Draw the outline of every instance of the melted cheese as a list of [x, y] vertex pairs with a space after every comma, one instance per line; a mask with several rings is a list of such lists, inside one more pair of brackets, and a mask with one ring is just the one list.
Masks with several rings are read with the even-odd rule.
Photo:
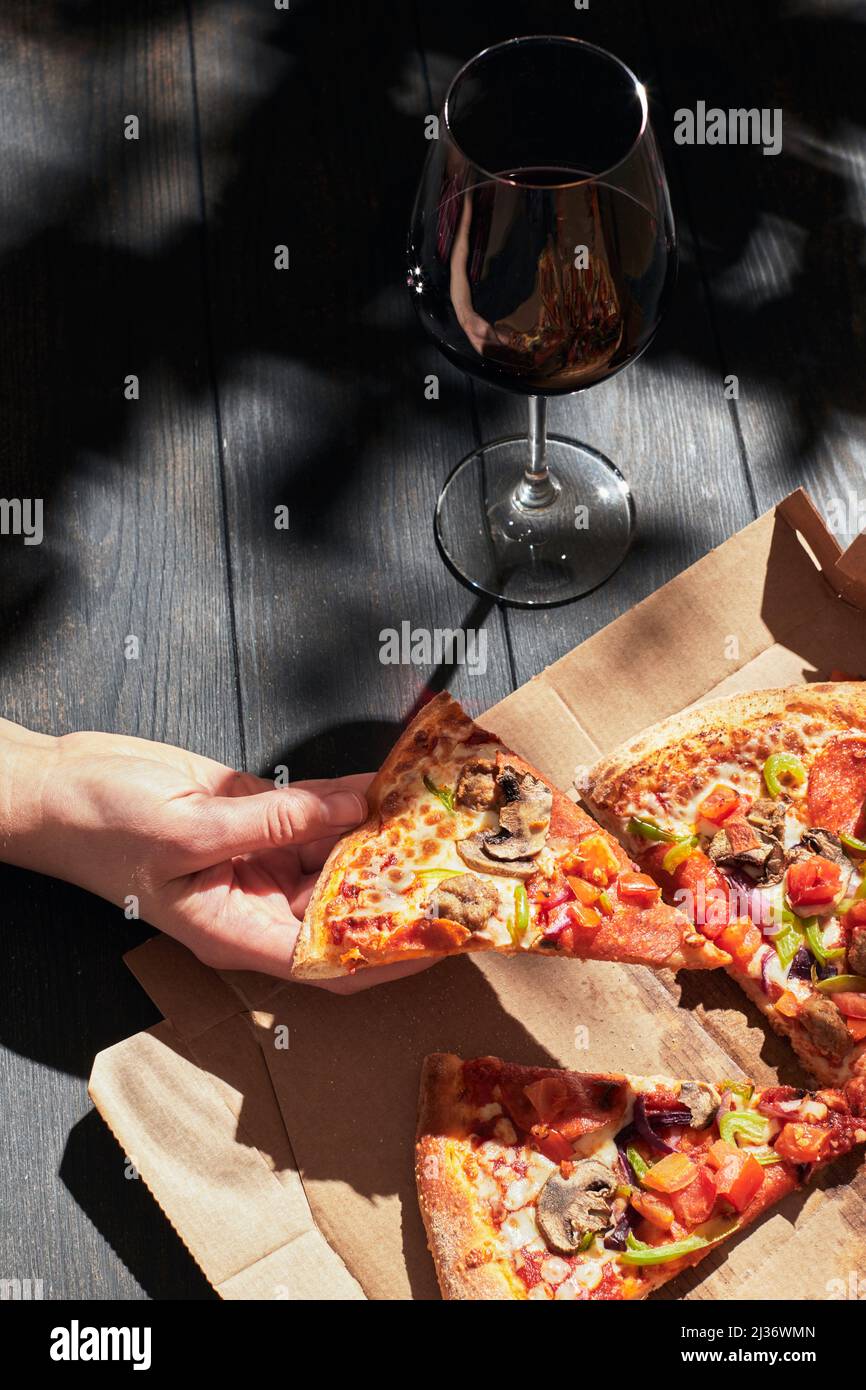
[[[533, 1299], [580, 1299], [601, 1283], [605, 1266], [616, 1259], [616, 1252], [606, 1250], [598, 1238], [589, 1251], [568, 1260], [548, 1247], [536, 1221], [536, 1204], [545, 1182], [560, 1166], [527, 1144], [519, 1142], [508, 1120], [514, 1138], [506, 1144], [500, 1136], [477, 1143], [472, 1151], [477, 1162], [477, 1176], [470, 1181], [478, 1198], [489, 1206], [505, 1253], [519, 1267], [527, 1256], [544, 1257], [536, 1268], [542, 1282], [531, 1285], [526, 1296]], [[632, 1083], [625, 1109], [606, 1126], [573, 1142], [572, 1149], [574, 1160], [593, 1156], [608, 1165], [618, 1178], [618, 1154], [612, 1134], [631, 1121], [635, 1090], [655, 1091], [660, 1083], [670, 1090], [680, 1084], [667, 1078], [628, 1078]], [[478, 1121], [490, 1122], [502, 1108], [495, 1102], [479, 1108]]]
[[[437, 898], [440, 884], [448, 876], [471, 874], [491, 888], [497, 904], [483, 928], [473, 931], [474, 938], [492, 947], [511, 949], [515, 944], [528, 949], [537, 933], [529, 929], [516, 944], [512, 935], [515, 912], [514, 893], [521, 880], [508, 874], [487, 873], [468, 866], [457, 852], [456, 842], [475, 834], [499, 830], [499, 809], [473, 809], [458, 804], [449, 808], [449, 792], [452, 798], [467, 759], [495, 762], [503, 747], [495, 740], [466, 743], [465, 739], [472, 730], [468, 722], [464, 729], [448, 728], [418, 763], [406, 758], [395, 772], [387, 796], [393, 807], [392, 851], [382, 847], [366, 864], [350, 865], [335, 885], [336, 895], [330, 914], [333, 923], [351, 917], [353, 929], [363, 930], [364, 918], [389, 917], [395, 926], [439, 915]], [[552, 874], [557, 860], [547, 845], [533, 859], [540, 873]], [[430, 787], [443, 789], [440, 797]], [[389, 865], [387, 859], [396, 856], [396, 863]]]
[[534, 1207], [524, 1207], [514, 1212], [509, 1213], [502, 1223], [500, 1230], [510, 1249], [515, 1250], [526, 1247], [546, 1248], [539, 1234], [535, 1218]]

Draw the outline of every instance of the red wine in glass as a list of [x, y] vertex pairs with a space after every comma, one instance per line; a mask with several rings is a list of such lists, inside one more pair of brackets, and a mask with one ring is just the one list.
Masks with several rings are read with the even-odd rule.
[[596, 587], [618, 566], [630, 543], [635, 513], [627, 484], [610, 460], [584, 445], [546, 433], [546, 397], [583, 390], [614, 375], [647, 348], [663, 316], [673, 288], [676, 263], [675, 237], [664, 171], [650, 130], [645, 90], [628, 68], [603, 50], [572, 39], [539, 37], [499, 44], [470, 61], [453, 81], [416, 199], [409, 239], [409, 284], [420, 319], [443, 354], [472, 376], [529, 397], [529, 433], [484, 445], [458, 464], [437, 504], [437, 538], [452, 567], [473, 587], [515, 604], [538, 606], [568, 601]]

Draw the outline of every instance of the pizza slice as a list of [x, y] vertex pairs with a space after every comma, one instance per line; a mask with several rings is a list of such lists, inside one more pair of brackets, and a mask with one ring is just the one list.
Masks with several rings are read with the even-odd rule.
[[844, 1089], [811, 1093], [780, 1085], [761, 1090], [741, 1081], [702, 1082], [608, 1074], [595, 1075], [505, 1063], [491, 1056], [465, 1062], [450, 1054], [428, 1056], [422, 1074], [415, 1171], [420, 1205], [443, 1296], [450, 1299], [639, 1299], [695, 1264], [834, 1159], [866, 1140], [866, 1078], [855, 1078]]
[[300, 977], [332, 977], [379, 964], [490, 949], [512, 954], [527, 952], [663, 966], [705, 968], [728, 963], [729, 957], [698, 931], [684, 914], [662, 902], [659, 886], [638, 869], [615, 839], [489, 732], [477, 726], [445, 692], [428, 703], [402, 735], [368, 791], [370, 814], [366, 822], [339, 842], [326, 863], [308, 907], [293, 959], [293, 974]]
[[650, 729], [591, 770], [583, 795], [588, 806], [622, 841], [643, 869], [661, 886], [666, 901], [680, 905], [703, 934], [731, 956], [730, 972], [778, 1031], [788, 1036], [808, 1071], [824, 1084], [840, 1084], [866, 1067], [866, 683], [846, 681], [737, 695], [699, 706]]

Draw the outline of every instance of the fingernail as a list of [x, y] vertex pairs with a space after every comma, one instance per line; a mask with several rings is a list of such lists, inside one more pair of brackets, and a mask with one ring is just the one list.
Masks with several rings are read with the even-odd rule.
[[325, 799], [329, 823], [335, 826], [346, 826], [353, 825], [364, 819], [367, 813], [366, 803], [360, 795], [349, 791], [340, 791], [329, 795]]

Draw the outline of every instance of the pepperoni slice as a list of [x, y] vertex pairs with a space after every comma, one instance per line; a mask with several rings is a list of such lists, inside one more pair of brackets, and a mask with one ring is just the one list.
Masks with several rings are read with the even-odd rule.
[[610, 1123], [624, 1112], [627, 1097], [624, 1083], [603, 1078], [573, 1075], [567, 1077], [555, 1076], [545, 1077], [525, 1087], [524, 1092], [537, 1113], [537, 1121], [549, 1125], [565, 1138], [574, 1140]]
[[398, 950], [408, 952], [413, 950], [443, 952], [459, 949], [471, 935], [470, 931], [463, 926], [446, 919], [437, 918], [433, 919], [421, 918], [402, 925], [391, 934], [386, 943], [386, 951]]
[[[546, 1125], [571, 1140], [618, 1121], [624, 1113], [627, 1099], [627, 1084], [623, 1078], [614, 1075], [565, 1073], [551, 1069], [526, 1067], [500, 1063], [496, 1080], [503, 1105], [517, 1127], [527, 1132], [539, 1125]], [[473, 1076], [478, 1065], [492, 1065], [490, 1059], [464, 1064], [464, 1077]]]
[[646, 964], [663, 965], [681, 944], [682, 932], [680, 919], [671, 907], [661, 902], [647, 909], [619, 902], [612, 917], [604, 918], [592, 937], [592, 958], [603, 960], [634, 959]]
[[863, 806], [866, 799], [866, 738], [853, 736], [838, 738], [828, 744], [816, 758], [810, 771], [808, 785], [808, 805], [811, 825], [839, 833], [858, 834], [863, 820]]

